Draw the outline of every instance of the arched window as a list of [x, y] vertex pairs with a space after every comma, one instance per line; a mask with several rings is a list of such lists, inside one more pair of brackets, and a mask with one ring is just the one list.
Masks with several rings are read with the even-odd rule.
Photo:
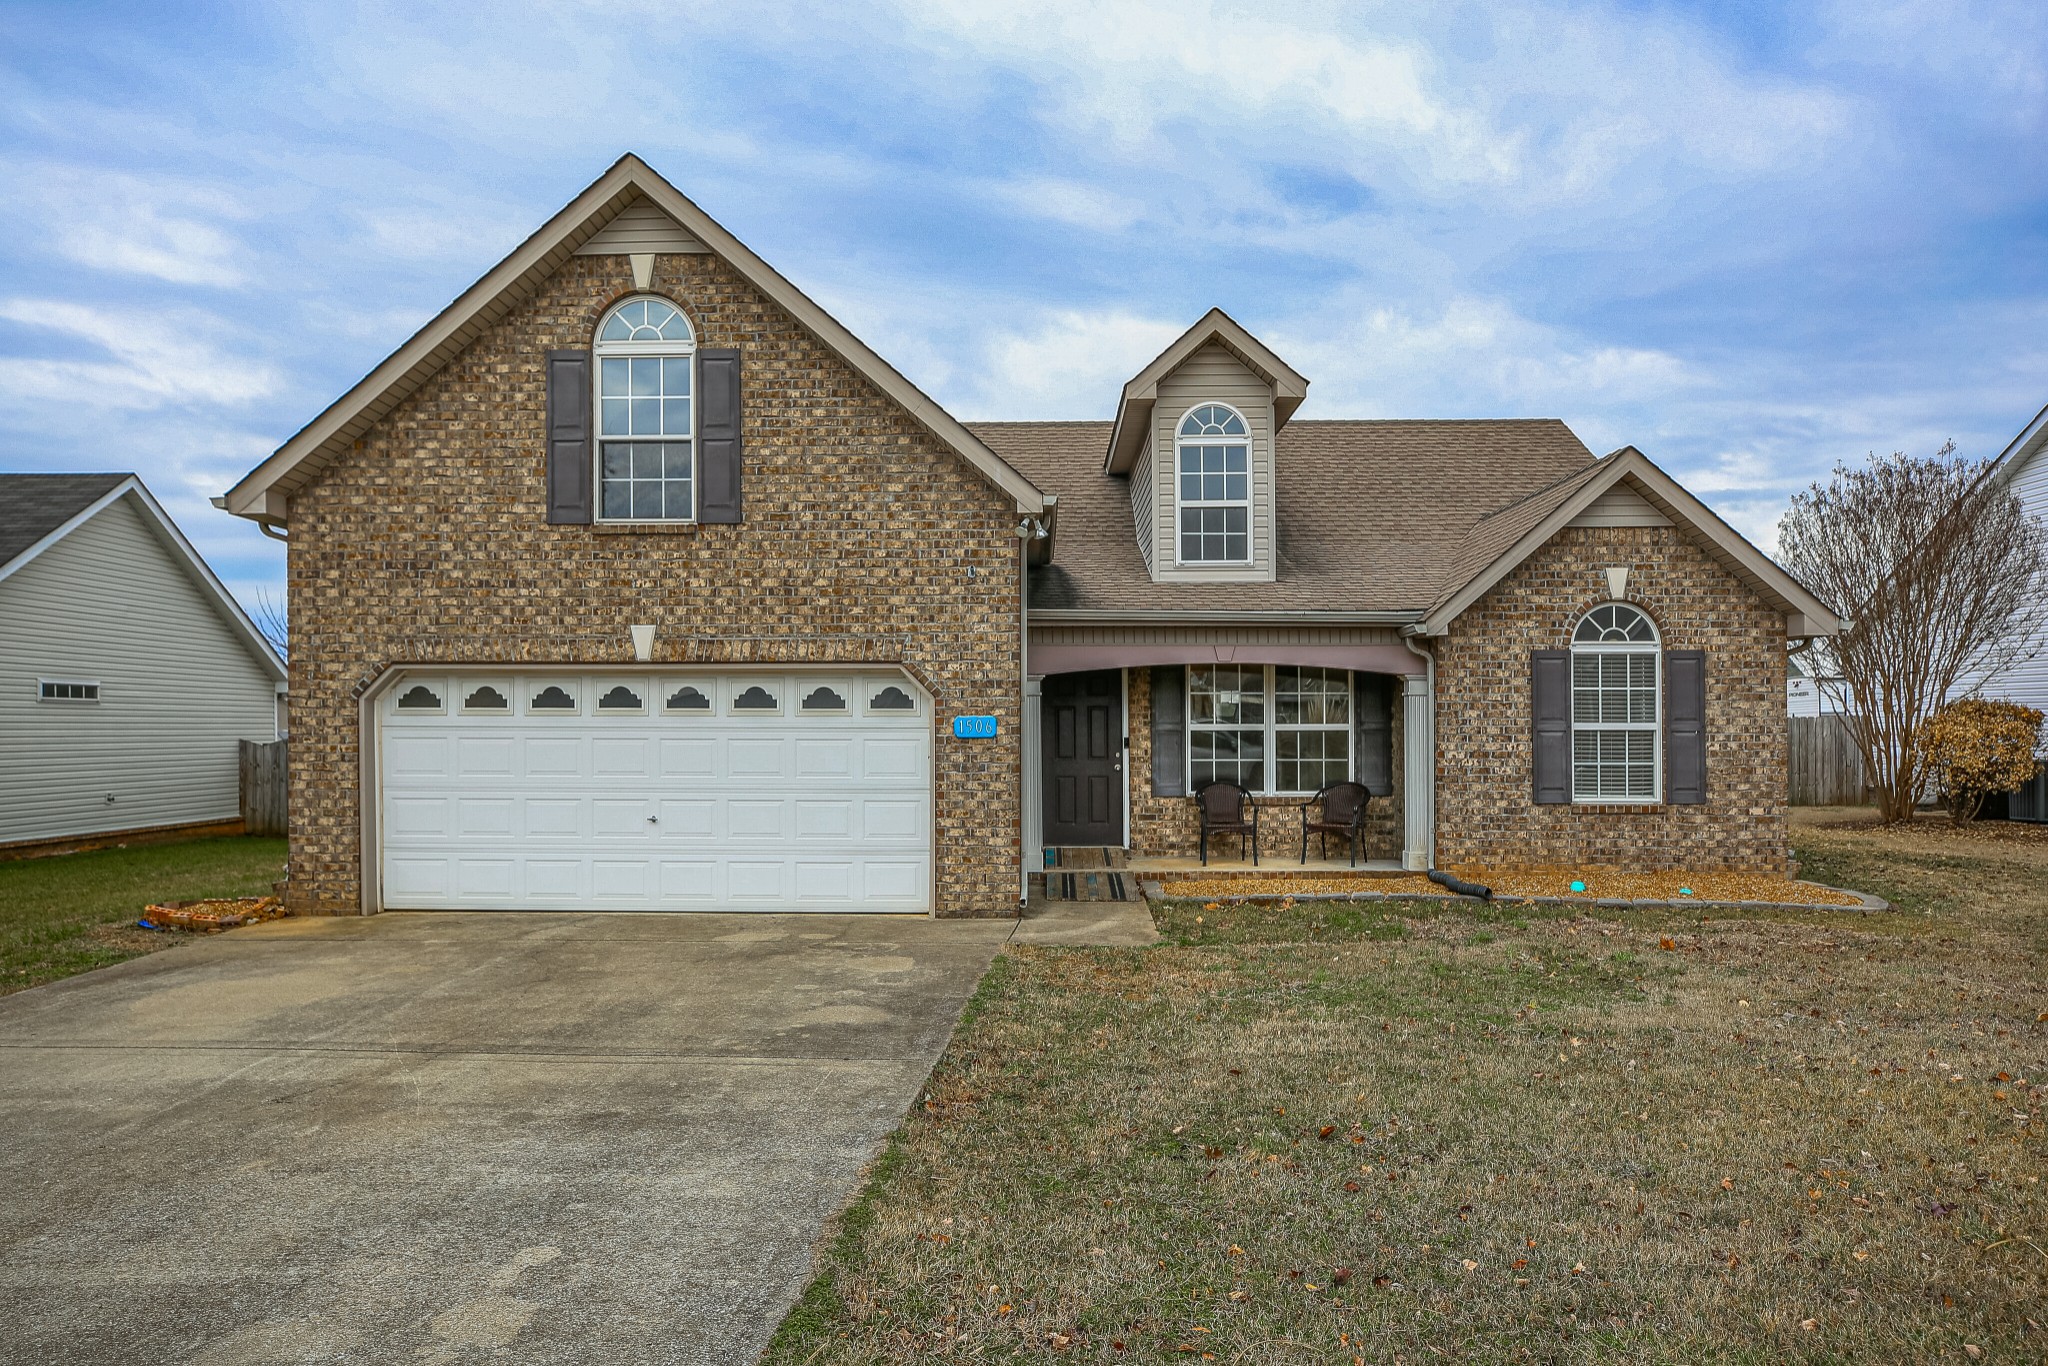
[[693, 365], [695, 340], [686, 317], [672, 304], [659, 298], [641, 297], [622, 302], [604, 317], [596, 338], [600, 520], [622, 521], [686, 521], [695, 518]]
[[1241, 564], [1250, 562], [1250, 451], [1248, 429], [1242, 415], [1224, 404], [1210, 403], [1193, 407], [1179, 426], [1177, 468], [1179, 562], [1185, 564]]
[[1659, 637], [1655, 626], [1644, 612], [1626, 603], [1609, 603], [1593, 608], [1577, 625], [1571, 642], [1572, 679], [1573, 801], [1655, 803], [1659, 796], [1661, 721]]

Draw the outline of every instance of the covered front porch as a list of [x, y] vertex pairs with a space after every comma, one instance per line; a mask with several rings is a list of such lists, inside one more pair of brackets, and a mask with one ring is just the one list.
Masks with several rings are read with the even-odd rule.
[[[1200, 815], [1192, 793], [1212, 778], [1242, 783], [1253, 792], [1258, 824], [1257, 865], [1240, 835], [1212, 835], [1208, 842], [1208, 871], [1381, 876], [1434, 866], [1433, 682], [1427, 656], [1403, 643], [1392, 623], [1318, 623], [1224, 622], [1153, 625], [1038, 621], [1034, 612], [1029, 642], [1024, 730], [1026, 797], [1025, 867], [1033, 882], [1111, 873], [1131, 877], [1185, 876], [1203, 870]], [[1304, 863], [1300, 809], [1319, 787], [1356, 781], [1370, 792], [1355, 869], [1344, 836], [1310, 837]]]

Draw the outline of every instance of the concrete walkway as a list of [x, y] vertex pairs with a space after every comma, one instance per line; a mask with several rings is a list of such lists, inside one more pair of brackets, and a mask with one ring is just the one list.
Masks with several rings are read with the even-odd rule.
[[822, 1221], [851, 1196], [860, 1169], [913, 1102], [986, 964], [1017, 921], [941, 922], [895, 917], [412, 915], [272, 922], [0, 1000], [0, 1360], [12, 1362], [752, 1362], [806, 1277]]

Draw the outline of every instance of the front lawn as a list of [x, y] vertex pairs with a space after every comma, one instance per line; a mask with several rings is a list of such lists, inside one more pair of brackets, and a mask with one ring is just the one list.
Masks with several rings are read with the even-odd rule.
[[1372, 906], [1167, 906], [1155, 949], [1012, 948], [998, 959], [932, 1079], [767, 1355], [778, 1366], [927, 1359], [1219, 1360], [1244, 1362], [1964, 1360], [2040, 1360], [2048, 1350], [2048, 1220], [2042, 1128], [2048, 1080], [2048, 838], [1950, 838], [1940, 826], [1900, 835], [1806, 822], [1797, 831], [1805, 875], [1886, 895], [1897, 912], [1595, 916]]
[[96, 851], [0, 863], [0, 995], [154, 951], [189, 937], [178, 933], [154, 933], [133, 927], [145, 905], [156, 902], [268, 894], [286, 859], [286, 841], [277, 838], [231, 837]]

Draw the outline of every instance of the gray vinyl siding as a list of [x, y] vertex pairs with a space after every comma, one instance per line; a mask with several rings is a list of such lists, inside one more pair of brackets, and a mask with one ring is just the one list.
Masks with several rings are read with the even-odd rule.
[[1154, 475], [1149, 481], [1155, 492], [1154, 580], [1162, 581], [1269, 581], [1275, 578], [1274, 531], [1273, 403], [1271, 387], [1226, 348], [1213, 343], [1198, 350], [1159, 383], [1153, 418], [1153, 450], [1174, 453], [1178, 426], [1189, 409], [1205, 402], [1227, 402], [1244, 416], [1251, 432], [1252, 510], [1252, 558], [1249, 566], [1184, 566], [1177, 563], [1177, 514], [1174, 478], [1177, 457], [1167, 453], [1154, 462]]
[[[0, 844], [235, 817], [239, 814], [237, 740], [272, 740], [277, 716], [275, 681], [128, 497], [113, 503], [0, 583]], [[38, 679], [98, 681], [98, 703], [39, 702]]]
[[1619, 483], [1597, 497], [1586, 509], [1567, 524], [1573, 527], [1662, 527], [1671, 525], [1669, 519], [1637, 491], [1623, 483]]
[[1157, 560], [1155, 505], [1157, 501], [1153, 444], [1148, 440], [1130, 477], [1130, 492], [1137, 542], [1148, 570], [1156, 574]]

